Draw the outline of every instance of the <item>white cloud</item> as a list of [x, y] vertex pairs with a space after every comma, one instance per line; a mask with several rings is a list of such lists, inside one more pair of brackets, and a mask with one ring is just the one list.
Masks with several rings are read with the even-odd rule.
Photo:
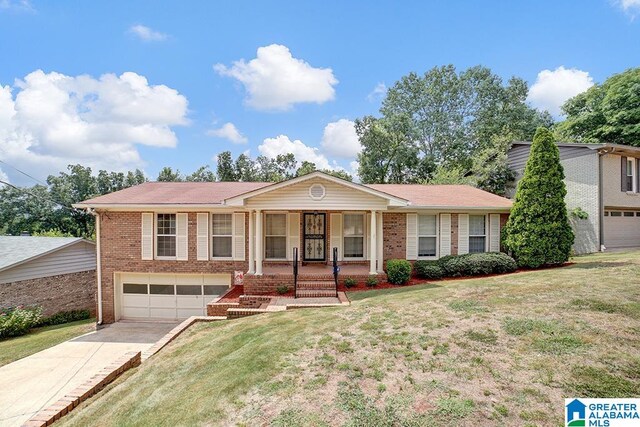
[[381, 100], [386, 94], [388, 88], [387, 87], [384, 82], [379, 82], [369, 94], [368, 93], [367, 100], [370, 102], [375, 102]]
[[640, 0], [619, 0], [615, 2], [623, 9], [624, 13], [627, 13], [633, 20], [640, 11]]
[[529, 92], [528, 101], [535, 107], [541, 110], [546, 110], [555, 116], [561, 115], [561, 107], [564, 102], [580, 93], [584, 92], [594, 84], [592, 78], [588, 72], [579, 70], [574, 68], [568, 69], [561, 66], [553, 70], [543, 70], [539, 72], [536, 81], [531, 87]]
[[244, 144], [248, 142], [248, 139], [243, 135], [242, 135], [233, 123], [228, 122], [218, 129], [214, 129], [207, 131], [207, 135], [226, 139], [230, 141], [235, 144]]
[[221, 75], [231, 77], [243, 84], [247, 93], [246, 103], [253, 108], [261, 110], [287, 110], [297, 103], [315, 103], [320, 104], [334, 99], [335, 95], [334, 87], [338, 82], [330, 68], [314, 68], [303, 60], [294, 58], [286, 46], [273, 44], [268, 46], [258, 48], [256, 58], [247, 62], [243, 60], [235, 61], [232, 66], [228, 67], [222, 64], [214, 64], [214, 70]]
[[48, 73], [38, 70], [15, 82], [15, 97], [9, 86], [0, 87], [0, 151], [5, 161], [40, 178], [65, 169], [67, 164], [79, 163], [96, 168], [119, 170], [144, 166], [136, 147], [138, 144], [159, 147], [175, 147], [178, 140], [171, 126], [187, 124], [187, 99], [175, 90], [163, 85], [149, 85], [146, 78], [135, 73], [127, 72], [121, 75], [105, 74], [98, 79], [85, 75], [73, 77], [54, 72]]
[[305, 161], [314, 162], [318, 169], [337, 169], [337, 166], [331, 166], [327, 158], [316, 148], [305, 145], [302, 141], [298, 140], [291, 141], [287, 135], [280, 135], [274, 138], [266, 138], [258, 148], [261, 154], [270, 158], [274, 158], [280, 154], [284, 154], [293, 153], [299, 164]]
[[5, 10], [15, 11], [20, 12], [36, 12], [33, 6], [29, 0], [0, 0], [0, 11]]
[[354, 158], [362, 150], [355, 129], [354, 122], [346, 119], [341, 119], [327, 124], [324, 130], [321, 144], [323, 151], [332, 156], [343, 158]]
[[163, 41], [167, 39], [169, 35], [154, 30], [149, 27], [143, 25], [137, 24], [139, 25], [134, 25], [129, 28], [128, 32], [134, 35], [140, 39], [147, 42], [152, 41]]

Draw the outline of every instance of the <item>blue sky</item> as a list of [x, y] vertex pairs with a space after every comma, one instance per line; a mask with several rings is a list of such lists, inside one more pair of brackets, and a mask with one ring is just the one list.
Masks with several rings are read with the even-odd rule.
[[[72, 161], [112, 170], [140, 167], [153, 178], [165, 164], [189, 173], [205, 163], [215, 168], [214, 156], [221, 151], [273, 155], [291, 150], [301, 158], [351, 171], [357, 146], [351, 121], [366, 114], [377, 114], [384, 89], [410, 71], [423, 72], [432, 67], [452, 63], [460, 70], [481, 63], [506, 79], [516, 74], [535, 86], [530, 103], [557, 112], [558, 103], [617, 72], [639, 65], [640, 41], [640, 0], [432, 2], [331, 1], [315, 2], [178, 2], [36, 1], [0, 0], [0, 159], [41, 179]], [[6, 164], [0, 164], [0, 173], [16, 184], [33, 184]]]

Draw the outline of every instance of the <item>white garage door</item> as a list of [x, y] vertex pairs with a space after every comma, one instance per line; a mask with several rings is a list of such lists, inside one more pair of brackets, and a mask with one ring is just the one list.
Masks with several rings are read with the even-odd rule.
[[181, 319], [196, 315], [206, 315], [206, 304], [225, 293], [229, 289], [231, 281], [231, 274], [199, 275], [175, 274], [152, 274], [120, 273], [121, 317], [131, 319], [141, 318], [154, 319]]
[[604, 244], [606, 248], [640, 247], [640, 212], [606, 210], [604, 218]]

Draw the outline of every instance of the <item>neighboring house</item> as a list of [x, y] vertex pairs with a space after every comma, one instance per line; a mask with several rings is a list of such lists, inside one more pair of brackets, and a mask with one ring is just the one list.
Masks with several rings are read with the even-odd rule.
[[279, 285], [293, 286], [292, 264], [294, 248], [299, 248], [301, 265], [299, 280], [307, 279], [305, 288], [299, 290], [299, 296], [328, 296], [336, 293], [332, 275], [332, 248], [337, 248], [337, 263], [341, 264], [340, 280], [350, 276], [363, 280], [371, 274], [385, 280], [385, 261], [394, 258], [413, 260], [438, 258], [445, 255], [500, 250], [500, 229], [507, 219], [512, 201], [468, 186], [454, 185], [360, 185], [318, 172], [278, 183], [210, 182], [150, 182], [79, 203], [75, 207], [88, 209], [95, 213], [99, 260], [99, 282], [102, 320], [108, 324], [122, 318], [180, 318], [204, 313], [206, 303], [223, 294], [229, 287], [236, 271], [244, 274], [244, 293], [250, 295], [273, 293]]
[[[581, 254], [610, 249], [640, 247], [640, 148], [614, 144], [594, 144], [558, 143], [561, 162], [564, 168], [566, 188], [567, 188], [566, 202], [576, 237], [574, 245], [574, 253]], [[518, 180], [522, 177], [531, 146], [531, 142], [514, 142], [508, 154], [509, 165], [516, 172]], [[577, 208], [587, 213], [588, 218], [582, 219], [570, 213]]]
[[20, 236], [0, 236], [0, 309], [21, 305], [29, 306], [34, 305], [42, 306], [44, 315], [50, 315], [62, 311], [80, 309], [89, 309], [94, 314], [96, 310], [95, 294], [96, 265], [95, 243], [79, 238]]

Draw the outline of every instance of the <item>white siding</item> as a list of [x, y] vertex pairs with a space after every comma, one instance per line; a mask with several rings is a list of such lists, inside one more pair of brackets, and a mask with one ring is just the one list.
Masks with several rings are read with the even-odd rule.
[[[375, 209], [384, 210], [387, 206], [387, 200], [349, 187], [320, 178], [318, 178], [291, 185], [268, 193], [256, 196], [247, 200], [245, 205], [249, 208], [281, 210], [285, 199], [287, 209], [296, 210], [371, 210]], [[313, 200], [309, 194], [309, 188], [314, 184], [322, 184], [325, 188], [325, 197], [320, 200]]]
[[80, 241], [67, 247], [8, 269], [0, 273], [0, 283], [5, 283], [71, 273], [91, 270], [95, 270], [96, 266], [96, 260], [95, 245], [87, 242]]
[[469, 251], [469, 214], [458, 214], [458, 255], [467, 254]]
[[209, 219], [209, 214], [205, 213], [197, 213], [197, 260], [205, 260], [205, 261], [209, 259], [209, 233], [208, 229]]
[[333, 248], [338, 248], [338, 260], [342, 260], [343, 255], [342, 242], [342, 214], [338, 213], [330, 213], [330, 249], [330, 259], [333, 260]]
[[288, 235], [287, 260], [293, 260], [293, 248], [297, 247], [299, 252], [299, 258], [300, 256], [300, 213], [289, 213], [288, 220]]
[[451, 214], [440, 214], [440, 252], [439, 256], [443, 257], [451, 254]]
[[406, 260], [416, 260], [418, 256], [418, 214], [406, 214]]

